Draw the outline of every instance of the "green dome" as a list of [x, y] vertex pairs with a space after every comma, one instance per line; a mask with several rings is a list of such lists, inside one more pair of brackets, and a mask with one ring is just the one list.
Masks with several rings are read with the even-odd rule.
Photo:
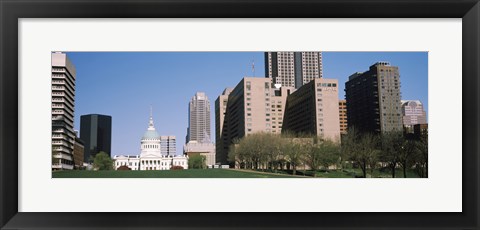
[[149, 130], [147, 131], [146, 131], [142, 138], [143, 139], [160, 139], [160, 135], [154, 130]]

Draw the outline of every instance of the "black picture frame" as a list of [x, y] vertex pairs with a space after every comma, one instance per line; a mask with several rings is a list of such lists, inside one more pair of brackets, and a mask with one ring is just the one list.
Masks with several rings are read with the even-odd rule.
[[[478, 0], [305, 0], [222, 0], [145, 0], [141, 1], [129, 0], [98, 1], [88, 0], [17, 0], [0, 0], [1, 29], [0, 82], [0, 229], [7, 229], [155, 229], [263, 229], [267, 228], [284, 229], [479, 229], [479, 178], [478, 125], [479, 85], [480, 5]], [[462, 173], [463, 177], [462, 202], [463, 212], [459, 213], [30, 213], [18, 212], [18, 91], [18, 19], [23, 18], [165, 18], [365, 18], [462, 18], [462, 94], [463, 100], [462, 129]]]

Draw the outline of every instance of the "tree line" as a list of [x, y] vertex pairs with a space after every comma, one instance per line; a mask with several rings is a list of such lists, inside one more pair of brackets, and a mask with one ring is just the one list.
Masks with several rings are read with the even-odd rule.
[[[396, 177], [396, 169], [402, 169], [403, 177], [407, 177], [407, 171], [412, 170], [420, 177], [428, 177], [428, 142], [426, 136], [416, 139], [408, 138], [401, 132], [390, 132], [382, 134], [359, 133], [354, 128], [350, 128], [347, 134], [342, 137], [340, 142], [328, 140], [317, 136], [287, 133], [279, 135], [268, 133], [255, 133], [234, 141], [229, 150], [228, 157], [229, 161], [234, 162], [235, 167], [245, 169], [278, 171], [279, 170], [292, 170], [293, 175], [297, 174], [298, 168], [314, 170], [329, 170], [333, 168], [342, 169], [349, 165], [362, 170], [362, 177], [367, 177], [367, 174], [373, 175], [374, 169], [389, 170], [392, 177]], [[314, 178], [317, 173], [313, 173]]]

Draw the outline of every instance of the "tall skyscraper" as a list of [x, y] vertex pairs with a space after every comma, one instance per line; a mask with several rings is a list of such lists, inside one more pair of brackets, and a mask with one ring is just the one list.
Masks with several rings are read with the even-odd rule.
[[88, 115], [82, 115], [80, 122], [80, 137], [84, 142], [84, 158], [85, 162], [89, 162], [90, 156], [94, 157], [98, 153], [102, 151], [111, 156], [111, 137], [112, 121], [112, 117], [107, 115], [93, 114]]
[[281, 84], [281, 86], [298, 88], [316, 78], [321, 78], [323, 74], [322, 71], [322, 56], [321, 52], [265, 52], [265, 75], [267, 78], [271, 78], [274, 84]]
[[74, 159], [73, 155], [74, 151], [75, 135], [73, 128], [74, 118], [75, 94], [75, 86], [76, 72], [75, 67], [68, 58], [65, 53], [57, 52], [51, 54], [52, 101], [52, 163], [52, 170], [74, 169]]
[[426, 113], [423, 107], [423, 104], [418, 100], [402, 100], [401, 102], [402, 106], [402, 110], [403, 122], [404, 128], [407, 133], [413, 133], [413, 131], [414, 125], [419, 124], [427, 124]]
[[271, 79], [267, 78], [244, 77], [237, 85], [229, 95], [228, 97], [223, 126], [217, 136], [221, 134], [221, 138], [216, 142], [222, 141], [223, 149], [217, 149], [217, 157], [216, 161], [223, 164], [227, 164], [228, 149], [234, 139], [243, 137], [256, 132], [266, 132], [280, 134], [282, 129], [283, 119], [283, 113], [287, 96], [295, 89], [291, 87], [284, 87], [278, 88], [272, 85]]
[[190, 141], [194, 141], [201, 142], [206, 139], [210, 139], [211, 134], [210, 119], [210, 102], [208, 98], [204, 92], [197, 92], [191, 99], [189, 105], [189, 113], [188, 132], [186, 140], [186, 144]]
[[317, 78], [304, 85], [289, 95], [286, 102], [285, 115], [283, 121], [283, 125], [282, 132], [288, 131], [294, 133], [310, 134], [314, 135], [337, 142], [340, 141], [340, 131], [338, 89], [338, 81], [334, 79]]
[[354, 73], [345, 84], [348, 124], [349, 127], [354, 127], [361, 132], [368, 132], [377, 133], [395, 131], [402, 131], [402, 115], [400, 85], [400, 76], [398, 67], [392, 66], [387, 62], [378, 62], [370, 67], [368, 71], [361, 73]]
[[160, 140], [161, 154], [163, 156], [176, 156], [176, 137], [174, 136], [160, 136]]

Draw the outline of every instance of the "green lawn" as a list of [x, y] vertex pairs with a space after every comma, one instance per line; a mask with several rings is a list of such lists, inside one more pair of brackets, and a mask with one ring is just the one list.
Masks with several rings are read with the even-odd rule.
[[[321, 170], [316, 172], [316, 178], [350, 178], [361, 177], [363, 174], [361, 169], [356, 168], [354, 169], [350, 168], [348, 169], [329, 170], [328, 172]], [[385, 171], [380, 171], [379, 169], [375, 169], [373, 173], [373, 178], [391, 178], [391, 172], [387, 170]], [[407, 170], [407, 178], [418, 178], [418, 175], [412, 170]], [[284, 175], [290, 175], [293, 173], [292, 170], [277, 170], [276, 173]], [[400, 169], [396, 169], [396, 178], [403, 178], [403, 171]], [[308, 169], [305, 173], [308, 177], [313, 177], [313, 171]], [[297, 176], [304, 176], [304, 170], [297, 170]], [[367, 175], [368, 179], [372, 177], [370, 174], [370, 170], [368, 170]], [[265, 170], [269, 172], [274, 172], [271, 170]], [[261, 169], [256, 171], [261, 172]]]
[[55, 178], [295, 178], [289, 175], [275, 175], [253, 172], [248, 172], [226, 169], [206, 169], [202, 170], [198, 169], [189, 169], [187, 170], [175, 170], [153, 171], [99, 171], [72, 170], [70, 171], [56, 171], [52, 172], [52, 177]]

